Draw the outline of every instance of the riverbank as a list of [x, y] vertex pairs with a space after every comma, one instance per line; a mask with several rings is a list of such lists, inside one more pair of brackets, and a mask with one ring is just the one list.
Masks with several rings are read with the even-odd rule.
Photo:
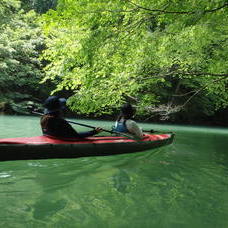
[[[136, 116], [134, 120], [140, 123], [147, 124], [151, 124], [172, 125], [179, 125], [192, 126], [213, 127], [228, 127], [228, 109], [216, 113], [216, 115], [210, 116], [204, 116], [200, 118], [181, 118], [181, 116], [173, 116], [167, 120], [160, 120], [158, 116], [150, 120], [145, 120], [147, 119], [146, 117], [142, 117]], [[65, 113], [64, 117], [67, 118], [79, 119], [88, 120], [95, 120], [113, 121], [113, 123], [116, 119], [118, 114], [114, 115], [105, 115], [97, 117], [96, 117], [92, 115], [82, 115], [68, 111], [68, 112]], [[27, 114], [23, 113], [24, 114], [16, 113], [9, 113], [1, 111], [0, 115], [21, 116], [29, 116], [34, 115], [28, 112]]]

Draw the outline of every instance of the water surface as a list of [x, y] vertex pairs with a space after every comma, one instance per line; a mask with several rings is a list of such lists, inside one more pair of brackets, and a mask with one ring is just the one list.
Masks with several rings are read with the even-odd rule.
[[[196, 227], [196, 228], [209, 227], [228, 228], [228, 222], [227, 218], [228, 212], [228, 131], [223, 129], [196, 127], [147, 124], [142, 124], [144, 129], [158, 129], [176, 132], [175, 142], [171, 145], [154, 150], [139, 153], [114, 156], [71, 159], [58, 159], [0, 162], [0, 227], [12, 227], [16, 228], [33, 227], [57, 227], [61, 228], [68, 227], [121, 227], [189, 228]], [[38, 117], [12, 116], [0, 116], [0, 138], [41, 135]], [[114, 123], [101, 121], [87, 121], [85, 123], [108, 128]]]

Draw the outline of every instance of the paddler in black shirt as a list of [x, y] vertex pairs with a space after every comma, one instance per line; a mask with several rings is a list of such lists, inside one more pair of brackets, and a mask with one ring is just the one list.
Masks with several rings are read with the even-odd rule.
[[56, 96], [50, 96], [45, 100], [44, 104], [45, 110], [44, 109], [44, 114], [41, 118], [40, 122], [43, 134], [46, 135], [57, 137], [66, 138], [82, 138], [91, 136], [96, 134], [102, 131], [101, 128], [95, 128], [94, 130], [86, 132], [82, 132], [78, 133], [63, 117], [63, 111], [66, 107], [66, 99], [64, 98], [60, 98]]

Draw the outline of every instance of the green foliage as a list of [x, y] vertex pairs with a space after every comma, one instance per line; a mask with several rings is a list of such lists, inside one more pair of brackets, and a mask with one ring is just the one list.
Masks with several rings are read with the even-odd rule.
[[23, 102], [30, 100], [36, 100], [46, 95], [48, 90], [44, 86], [40, 86], [39, 82], [43, 76], [42, 69], [42, 65], [39, 56], [44, 47], [44, 38], [41, 30], [37, 22], [37, 14], [33, 11], [26, 13], [19, 9], [13, 13], [13, 16], [9, 19], [7, 23], [3, 24], [0, 30], [0, 81], [1, 101], [9, 103], [16, 113], [20, 108], [16, 109], [14, 104], [22, 102], [20, 106], [23, 106]]
[[22, 7], [27, 11], [31, 10], [35, 10], [36, 12], [41, 14], [46, 12], [50, 9], [55, 9], [58, 0], [21, 0], [22, 4]]
[[5, 23], [9, 22], [12, 18], [14, 15], [14, 13], [18, 11], [20, 7], [20, 1], [18, 0], [1, 0], [0, 3], [0, 19], [1, 17], [0, 24], [0, 29], [1, 27], [4, 23]]
[[[72, 90], [75, 94], [69, 99], [69, 104], [73, 110], [85, 113], [108, 113], [125, 101], [127, 97], [134, 97], [140, 110], [148, 111], [147, 107], [162, 103], [172, 102], [176, 104], [183, 104], [183, 99], [173, 99], [172, 94], [176, 93], [180, 94], [203, 89], [201, 95], [205, 97], [213, 97], [213, 104], [209, 110], [205, 107], [205, 113], [209, 114], [217, 108], [227, 106], [228, 100], [226, 89], [227, 79], [216, 80], [211, 76], [197, 77], [194, 72], [206, 72], [214, 74], [227, 73], [228, 61], [227, 37], [228, 33], [228, 8], [225, 1], [220, 0], [206, 1], [192, 1], [188, 0], [171, 2], [167, 0], [151, 1], [147, 0], [135, 2], [115, 0], [109, 2], [105, 1], [85, 0], [78, 1], [70, 0], [60, 0], [56, 11], [52, 10], [43, 16], [44, 31], [47, 37], [47, 49], [44, 53], [43, 58], [51, 63], [46, 68], [46, 75], [43, 82], [50, 80], [58, 84], [54, 92], [64, 89]], [[174, 86], [176, 80], [180, 81], [178, 89]], [[199, 102], [201, 106], [208, 107], [207, 103]], [[190, 99], [189, 94], [184, 100]], [[187, 76], [182, 72], [189, 72]], [[198, 96], [192, 97], [196, 101]]]

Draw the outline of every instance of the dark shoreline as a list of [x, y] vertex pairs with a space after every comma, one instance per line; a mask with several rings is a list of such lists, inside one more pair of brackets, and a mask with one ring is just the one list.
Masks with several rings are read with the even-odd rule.
[[[181, 126], [198, 127], [196, 126], [205, 127], [215, 127], [224, 128], [228, 127], [228, 117], [227, 119], [225, 115], [225, 120], [219, 119], [215, 119], [214, 115], [213, 117], [208, 117], [203, 120], [182, 121], [175, 121], [163, 120], [165, 121], [155, 119], [154, 121], [146, 121], [141, 118], [135, 118], [133, 119], [139, 123], [146, 124], [150, 124], [169, 125], [177, 125]], [[89, 116], [81, 115], [70, 113], [68, 113], [63, 117], [67, 118], [91, 120], [106, 121], [111, 121], [115, 122], [116, 118], [117, 115], [109, 116], [99, 116], [101, 117]], [[0, 117], [1, 115], [16, 116], [35, 116], [39, 117], [39, 115], [27, 114], [12, 113], [8, 113], [0, 112]]]

